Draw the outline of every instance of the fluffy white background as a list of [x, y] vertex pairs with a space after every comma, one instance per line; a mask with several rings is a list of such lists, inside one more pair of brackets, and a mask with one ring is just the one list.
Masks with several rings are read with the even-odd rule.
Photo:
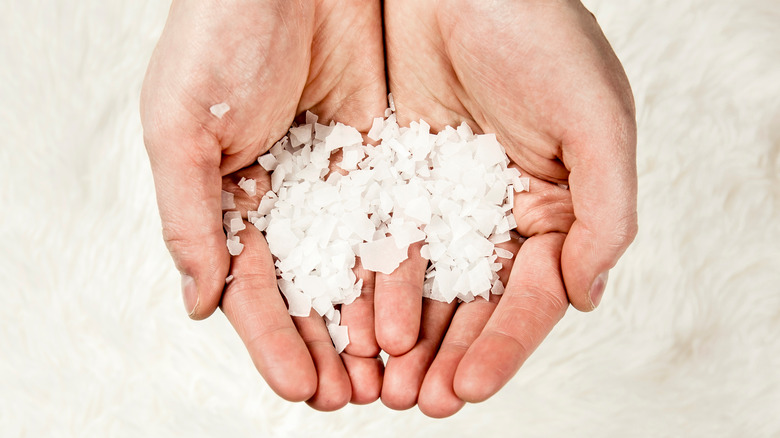
[[572, 310], [504, 391], [485, 403], [468, 407], [453, 418], [436, 422], [415, 411], [393, 412], [378, 403], [327, 414], [279, 400], [260, 379], [239, 340], [221, 313], [202, 323], [189, 322], [181, 307], [178, 279], [161, 240], [150, 172], [143, 148], [137, 106], [142, 74], [167, 12], [166, 2], [125, 0], [29, 1], [2, 0], [0, 7], [0, 363], [0, 435], [5, 436], [474, 436], [780, 436], [780, 273], [780, 8], [775, 0], [588, 0], [625, 66], [636, 94], [639, 124], [640, 234], [612, 275], [601, 309], [587, 316]]

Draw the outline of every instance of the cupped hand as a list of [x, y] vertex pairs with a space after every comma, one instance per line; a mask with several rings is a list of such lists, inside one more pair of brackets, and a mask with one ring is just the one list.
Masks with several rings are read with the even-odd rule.
[[[182, 277], [182, 289], [186, 310], [193, 319], [206, 318], [220, 305], [245, 343], [260, 372], [275, 391], [288, 400], [309, 400], [317, 409], [335, 409], [350, 400], [359, 404], [377, 399], [382, 371], [376, 366], [378, 350], [373, 326], [372, 279], [360, 272], [367, 289], [361, 299], [343, 309], [343, 323], [350, 326], [351, 343], [342, 363], [316, 317], [292, 321], [276, 288], [272, 260], [262, 235], [250, 226], [239, 234], [246, 250], [231, 263], [222, 228], [221, 201], [222, 176], [226, 176], [225, 189], [236, 191], [231, 181], [283, 135], [297, 115], [308, 109], [320, 116], [320, 121], [337, 120], [367, 132], [373, 117], [380, 116], [386, 106], [381, 15], [378, 2], [323, 0], [315, 2], [290, 2], [283, 0], [248, 0], [237, 2], [173, 1], [164, 31], [150, 62], [140, 99], [145, 142], [152, 167], [165, 242]], [[230, 108], [225, 114], [211, 111], [212, 106], [224, 103]], [[225, 279], [229, 273], [235, 277], [225, 290]]]
[[435, 129], [466, 122], [477, 132], [494, 132], [514, 164], [530, 179], [530, 192], [516, 194], [514, 208], [518, 232], [527, 239], [518, 251], [503, 297], [490, 303], [481, 300], [459, 306], [450, 320], [437, 312], [424, 313], [420, 340], [410, 353], [389, 359], [381, 398], [389, 407], [406, 408], [418, 402], [421, 410], [431, 416], [450, 416], [466, 402], [480, 402], [490, 397], [508, 381], [564, 314], [569, 302], [579, 310], [590, 311], [600, 303], [608, 273], [632, 241], [637, 231], [635, 146], [636, 132], [633, 98], [625, 73], [594, 18], [578, 1], [491, 1], [443, 0], [439, 1], [387, 0], [384, 11], [389, 84], [401, 124], [423, 118]]
[[[381, 388], [383, 364], [377, 357], [377, 348], [371, 330], [371, 322], [353, 318], [348, 322], [352, 341], [359, 348], [337, 354], [323, 319], [312, 310], [309, 317], [290, 317], [277, 287], [274, 263], [263, 235], [256, 227], [247, 222], [247, 211], [257, 210], [261, 197], [271, 188], [270, 175], [257, 164], [222, 177], [222, 189], [233, 194], [237, 210], [243, 216], [245, 228], [237, 233], [244, 246], [243, 252], [233, 258], [230, 270], [231, 279], [225, 287], [220, 307], [244, 342], [254, 363], [269, 385], [285, 398], [292, 400], [305, 400], [316, 409], [331, 410], [339, 408], [351, 401], [360, 404], [375, 401]], [[342, 306], [342, 312], [372, 312], [370, 294], [363, 294], [349, 306]], [[242, 178], [254, 180], [257, 187], [255, 196], [248, 195], [238, 184]], [[363, 275], [357, 267], [356, 275]]]

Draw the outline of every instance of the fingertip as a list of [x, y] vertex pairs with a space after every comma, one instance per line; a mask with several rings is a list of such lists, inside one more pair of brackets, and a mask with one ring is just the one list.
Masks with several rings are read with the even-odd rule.
[[633, 234], [629, 237], [618, 236], [610, 238], [599, 237], [594, 233], [585, 229], [581, 223], [575, 222], [565, 239], [561, 254], [561, 270], [564, 283], [569, 302], [579, 311], [588, 312], [592, 311], [601, 303], [607, 283], [609, 272], [615, 265], [633, 239]]
[[246, 243], [245, 251], [233, 260], [232, 273], [235, 277], [225, 288], [221, 303], [221, 309], [243, 341], [254, 365], [272, 390], [285, 400], [296, 402], [306, 401], [316, 393], [318, 382], [317, 371], [308, 349], [292, 320], [277, 287], [271, 256], [260, 231], [253, 227], [247, 227], [242, 238]]
[[440, 419], [450, 417], [462, 409], [466, 403], [456, 397], [452, 398], [447, 397], [444, 401], [436, 402], [429, 402], [426, 398], [421, 398], [418, 403], [420, 411], [425, 415], [432, 418]]
[[377, 273], [375, 277], [374, 305], [375, 313], [375, 328], [378, 345], [391, 356], [400, 356], [410, 351], [417, 342], [420, 331], [421, 318], [423, 305], [423, 286], [427, 262], [420, 254], [421, 242], [417, 242], [409, 246], [408, 257], [390, 274]]
[[336, 352], [323, 320], [313, 309], [309, 317], [294, 317], [293, 321], [301, 338], [304, 342], [311, 358], [317, 381], [315, 393], [306, 401], [309, 406], [320, 411], [333, 411], [346, 405], [351, 398], [351, 383], [347, 372], [339, 354]]
[[376, 327], [376, 337], [380, 348], [392, 356], [401, 356], [411, 351], [414, 347], [419, 335], [419, 312], [415, 323], [409, 320], [405, 323], [398, 323], [395, 321], [389, 321], [385, 324], [381, 324]]
[[291, 402], [295, 403], [308, 401], [316, 394], [318, 382], [316, 372], [311, 373], [313, 374], [308, 374], [297, 380], [295, 385], [277, 389], [271, 386], [275, 393], [285, 400]]
[[464, 353], [460, 348], [444, 347], [439, 352], [424, 379], [418, 401], [418, 405], [422, 413], [433, 418], [444, 418], [453, 415], [465, 406], [465, 401], [460, 398], [453, 389], [453, 379], [456, 368]]
[[477, 403], [485, 401], [497, 392], [500, 388], [504, 386], [520, 367], [525, 355], [518, 355], [517, 345], [513, 348], [506, 345], [506, 341], [510, 338], [499, 339], [492, 335], [486, 335], [479, 338], [466, 353], [458, 366], [453, 379], [453, 389], [458, 398], [469, 403]]
[[637, 235], [638, 230], [637, 197], [637, 181], [635, 155], [635, 129], [619, 130], [611, 136], [589, 139], [580, 144], [564, 146], [564, 160], [571, 169], [569, 180], [574, 214], [576, 218], [566, 236], [561, 255], [561, 267], [567, 294], [573, 307], [581, 311], [590, 311], [599, 305], [606, 282], [606, 271], [613, 268]]
[[319, 384], [317, 372], [308, 350], [301, 340], [294, 327], [284, 329], [265, 340], [253, 342], [247, 346], [256, 368], [260, 373], [274, 392], [282, 398], [291, 402], [304, 402], [315, 396]]
[[589, 291], [589, 297], [592, 308], [595, 309], [600, 303], [604, 292], [606, 287], [606, 283], [608, 278], [609, 271], [604, 271], [597, 276], [591, 284]]
[[168, 126], [164, 132], [153, 133], [147, 143], [162, 226], [162, 237], [179, 272], [193, 279], [196, 286], [189, 291], [183, 288], [186, 310], [192, 319], [204, 319], [213, 313], [219, 304], [230, 262], [222, 229], [221, 198], [219, 165], [221, 160], [221, 149], [213, 137], [205, 133], [182, 137], [173, 134], [172, 126]]
[[416, 405], [425, 370], [419, 370], [419, 365], [425, 362], [425, 358], [420, 356], [425, 354], [424, 349], [417, 348], [402, 356], [391, 356], [388, 361], [381, 393], [381, 399], [383, 404], [390, 409], [401, 411], [410, 409]]
[[182, 296], [186, 312], [190, 318], [195, 319], [193, 317], [196, 312], [199, 300], [198, 295], [198, 288], [194, 278], [189, 275], [182, 273], [181, 276], [181, 282]]
[[[218, 284], [205, 288], [200, 288], [195, 280], [192, 280], [188, 286], [183, 285], [186, 280], [182, 279], [182, 283], [185, 309], [188, 313], [189, 318], [193, 320], [202, 320], [207, 318], [213, 314], [219, 305], [222, 295], [225, 283], [224, 279], [214, 282]], [[183, 274], [183, 279], [186, 275], [187, 274]]]
[[319, 353], [312, 351], [318, 372], [318, 380], [315, 393], [305, 402], [310, 406], [315, 409], [326, 412], [337, 410], [347, 405], [352, 397], [351, 383], [342, 363], [330, 345], [322, 348], [328, 348], [330, 351]]
[[375, 330], [374, 299], [374, 288], [375, 276], [373, 272], [363, 269], [358, 257], [354, 270], [356, 277], [363, 281], [361, 293], [352, 303], [342, 305], [340, 309], [342, 325], [348, 326], [350, 342], [343, 351], [352, 356], [364, 358], [376, 358], [379, 354], [380, 348], [377, 342]]
[[[410, 409], [416, 405], [418, 396], [417, 391], [413, 391], [409, 388], [402, 388], [392, 382], [385, 382], [380, 396], [382, 402], [387, 408], [398, 411], [402, 411]], [[393, 386], [393, 389], [383, 389], [388, 387]]]
[[214, 230], [198, 229], [196, 224], [190, 224], [197, 229], [188, 228], [180, 221], [164, 223], [163, 238], [176, 267], [181, 275], [182, 294], [185, 310], [191, 319], [198, 320], [205, 319], [215, 311], [221, 299], [231, 262], [230, 257], [227, 250], [225, 236], [220, 227]]
[[381, 359], [377, 357], [356, 357], [342, 352], [341, 357], [348, 374], [351, 387], [351, 396], [350, 403], [358, 405], [362, 405], [369, 404], [379, 399], [383, 386], [383, 377], [384, 365]]
[[423, 303], [419, 340], [409, 352], [400, 356], [391, 356], [388, 361], [382, 391], [382, 400], [385, 405], [393, 409], [402, 410], [411, 408], [417, 404], [421, 391], [422, 386], [431, 365], [434, 360], [444, 334], [451, 321], [456, 308], [456, 303], [445, 303], [426, 299]]

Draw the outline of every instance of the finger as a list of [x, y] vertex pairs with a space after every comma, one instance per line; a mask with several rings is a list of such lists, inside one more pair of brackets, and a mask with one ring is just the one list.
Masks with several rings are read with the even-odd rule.
[[314, 408], [323, 411], [333, 411], [346, 405], [351, 398], [351, 386], [350, 381], [341, 359], [334, 347], [323, 319], [312, 310], [310, 317], [295, 317], [293, 320], [312, 357], [317, 374], [317, 388], [315, 393], [306, 403]]
[[[353, 271], [357, 279], [362, 280], [361, 294], [352, 303], [341, 305], [341, 324], [347, 326], [349, 331], [349, 342], [341, 356], [351, 383], [352, 395], [351, 403], [358, 404], [367, 404], [373, 402], [379, 397], [382, 385], [382, 377], [384, 366], [381, 360], [377, 358], [380, 350], [376, 338], [374, 312], [374, 293], [375, 277], [374, 272], [364, 269], [358, 256]], [[340, 168], [339, 164], [343, 157], [341, 150], [336, 150], [330, 157], [330, 172], [338, 172], [345, 175], [349, 172]]]
[[467, 402], [478, 402], [486, 400], [504, 386], [562, 317], [568, 304], [560, 273], [560, 253], [564, 235], [559, 233], [552, 233], [532, 237], [525, 241], [516, 257], [505, 292], [483, 331], [468, 349], [457, 368], [454, 378], [454, 390], [458, 397]]
[[466, 403], [456, 395], [453, 386], [454, 376], [460, 362], [469, 347], [483, 329], [498, 301], [498, 296], [492, 296], [490, 301], [478, 298], [468, 303], [463, 303], [459, 306], [440, 348], [423, 381], [418, 402], [420, 410], [426, 415], [436, 418], [444, 418], [452, 415], [461, 409]]
[[402, 410], [412, 408], [417, 402], [419, 393], [428, 368], [433, 360], [444, 333], [448, 326], [456, 307], [456, 303], [447, 303], [424, 299], [422, 306], [422, 320], [419, 339], [414, 347], [408, 352], [402, 355], [389, 357], [385, 371], [381, 397], [384, 404], [391, 409]]
[[272, 389], [283, 398], [290, 401], [302, 401], [310, 399], [318, 388], [317, 371], [307, 348], [287, 311], [284, 301], [277, 287], [273, 261], [266, 243], [260, 231], [253, 226], [247, 225], [246, 229], [238, 233], [245, 245], [243, 252], [234, 258], [231, 271], [233, 278], [226, 286], [221, 305], [222, 310], [244, 343], [256, 367]]
[[[468, 349], [484, 328], [500, 299], [500, 295], [491, 295], [489, 302], [480, 298], [468, 303], [461, 303], [453, 318], [446, 335], [437, 354], [426, 375], [421, 388], [418, 403], [421, 411], [426, 415], [437, 418], [441, 418], [453, 415], [463, 407], [464, 403], [454, 391], [454, 377], [459, 364]], [[509, 259], [499, 258], [503, 266], [499, 273], [500, 280], [506, 285], [513, 261]], [[512, 252], [515, 257], [518, 252], [522, 242], [514, 239], [497, 246]]]
[[354, 356], [342, 352], [341, 357], [349, 377], [351, 387], [352, 399], [349, 401], [354, 404], [360, 405], [372, 403], [378, 399], [382, 390], [384, 365], [381, 358], [377, 357], [371, 358]]
[[229, 259], [221, 224], [220, 164], [221, 156], [220, 148], [215, 139], [207, 133], [197, 134], [193, 138], [158, 133], [164, 128], [145, 127], [149, 134], [145, 140], [154, 178], [158, 205], [162, 222], [163, 238], [176, 266], [182, 277], [182, 291], [185, 308], [192, 319], [204, 319], [214, 312], [219, 302], [229, 267]]
[[422, 301], [422, 289], [427, 262], [419, 253], [423, 242], [418, 242], [409, 246], [407, 257], [392, 274], [377, 273], [375, 283], [375, 295], [374, 299], [376, 339], [380, 347], [390, 355], [399, 356], [409, 351], [415, 344], [419, 335]]
[[619, 117], [606, 128], [615, 131], [605, 134], [601, 133], [580, 139], [578, 143], [563, 146], [563, 159], [570, 172], [569, 180], [575, 218], [563, 247], [561, 262], [564, 281], [570, 302], [577, 310], [588, 311], [598, 306], [604, 290], [609, 269], [613, 268], [637, 234], [636, 126], [632, 116]]
[[380, 350], [376, 340], [374, 314], [374, 272], [363, 269], [358, 257], [354, 269], [357, 279], [363, 279], [361, 295], [350, 304], [341, 306], [341, 323], [349, 328], [349, 343], [345, 349], [346, 354], [358, 357], [371, 358], [376, 358]]
[[377, 357], [380, 351], [376, 338], [374, 328], [374, 272], [363, 269], [358, 257], [354, 271], [357, 278], [363, 281], [361, 295], [349, 304], [341, 306], [341, 324], [348, 327], [349, 342], [341, 356], [345, 368], [350, 380], [352, 397], [350, 402], [356, 404], [368, 404], [379, 398], [382, 385], [383, 362]]

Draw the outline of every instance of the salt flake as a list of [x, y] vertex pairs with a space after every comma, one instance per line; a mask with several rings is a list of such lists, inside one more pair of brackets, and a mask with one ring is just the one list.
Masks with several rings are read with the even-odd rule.
[[230, 110], [230, 106], [226, 103], [223, 103], [225, 102], [213, 105], [209, 108], [210, 112], [218, 118], [220, 119]]

